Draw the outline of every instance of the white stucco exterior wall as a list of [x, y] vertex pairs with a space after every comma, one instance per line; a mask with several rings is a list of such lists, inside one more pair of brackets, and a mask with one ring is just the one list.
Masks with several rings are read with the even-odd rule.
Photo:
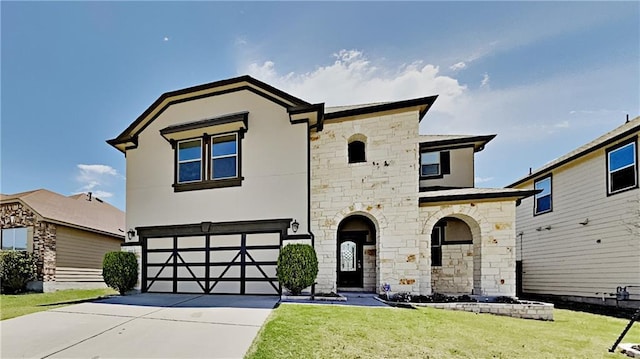
[[[204, 221], [219, 222], [287, 218], [296, 219], [300, 224], [299, 234], [308, 232], [307, 213], [308, 185], [307, 152], [308, 136], [306, 123], [291, 124], [285, 108], [250, 91], [242, 90], [171, 105], [140, 134], [138, 148], [127, 150], [126, 157], [127, 179], [126, 187], [127, 197], [126, 219], [128, 228], [163, 225], [197, 223]], [[241, 174], [244, 178], [241, 187], [216, 188], [174, 193], [174, 151], [169, 142], [160, 135], [159, 130], [168, 126], [212, 118], [248, 110], [248, 129], [240, 143], [241, 147]]]

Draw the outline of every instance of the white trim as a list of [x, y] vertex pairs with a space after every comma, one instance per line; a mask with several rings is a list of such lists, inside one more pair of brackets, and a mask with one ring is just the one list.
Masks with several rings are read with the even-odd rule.
[[[637, 142], [633, 141], [635, 142], [630, 142], [607, 152], [607, 164], [608, 186], [608, 194], [615, 194], [627, 190], [631, 188], [635, 188], [638, 184], [637, 149]], [[615, 152], [620, 151], [628, 146], [633, 147], [633, 160], [631, 164], [618, 168], [612, 171], [611, 168], [611, 155]], [[612, 175], [630, 167], [634, 167], [634, 182], [632, 185], [622, 188], [612, 191], [613, 184]]]

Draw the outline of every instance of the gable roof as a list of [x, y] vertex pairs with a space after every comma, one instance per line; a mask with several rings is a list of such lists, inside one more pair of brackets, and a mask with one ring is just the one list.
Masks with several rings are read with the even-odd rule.
[[106, 142], [124, 153], [127, 148], [137, 146], [137, 136], [141, 132], [170, 105], [187, 101], [243, 90], [248, 90], [273, 101], [285, 107], [307, 106], [312, 105], [305, 101], [249, 76], [247, 75], [191, 87], [169, 92], [163, 94], [117, 137]]
[[552, 170], [586, 155], [592, 152], [607, 146], [636, 132], [640, 131], [640, 115], [622, 125], [607, 133], [584, 145], [552, 161], [537, 169], [528, 175], [507, 186], [508, 187], [514, 187], [538, 176], [544, 173]]
[[309, 121], [313, 128], [321, 131], [324, 120], [332, 120], [358, 117], [380, 112], [395, 111], [405, 109], [414, 109], [418, 111], [420, 122], [437, 98], [437, 95], [392, 102], [382, 102], [366, 104], [325, 108], [324, 103], [312, 104], [269, 85], [245, 74], [244, 76], [209, 83], [169, 92], [163, 94], [117, 137], [106, 142], [123, 153], [128, 149], [137, 147], [139, 134], [168, 107], [174, 104], [242, 90], [248, 90], [281, 105], [286, 108], [290, 115], [292, 123], [305, 120]]
[[419, 137], [421, 149], [443, 149], [461, 146], [473, 146], [475, 153], [483, 150], [485, 145], [497, 136], [494, 134], [491, 135], [422, 135]]
[[80, 229], [124, 239], [125, 227], [125, 213], [113, 206], [95, 197], [90, 198], [88, 194], [78, 194], [67, 197], [45, 189], [36, 190], [8, 195], [0, 195], [1, 204], [20, 202], [34, 211], [46, 221]]

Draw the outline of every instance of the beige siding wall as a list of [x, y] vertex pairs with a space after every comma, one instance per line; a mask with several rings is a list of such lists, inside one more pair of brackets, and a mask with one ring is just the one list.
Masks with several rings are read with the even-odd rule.
[[58, 226], [56, 233], [56, 268], [65, 267], [91, 269], [101, 269], [104, 254], [111, 251], [119, 251], [122, 241], [107, 236], [62, 226]]
[[474, 150], [471, 148], [465, 148], [449, 150], [450, 154], [450, 158], [451, 174], [446, 175], [442, 178], [438, 179], [420, 180], [420, 187], [442, 186], [457, 187], [474, 187]]
[[[553, 170], [552, 185], [553, 212], [533, 216], [533, 197], [525, 199], [517, 209], [517, 259], [523, 262], [523, 289], [525, 293], [545, 294], [601, 298], [603, 293], [615, 293], [616, 286], [640, 285], [640, 235], [637, 228], [635, 235], [631, 233], [632, 227], [640, 222], [640, 190], [636, 189], [607, 197], [605, 149], [601, 149], [566, 166]], [[533, 188], [533, 181], [522, 184], [519, 188]], [[588, 225], [579, 224], [588, 219]]]
[[[127, 150], [127, 228], [147, 226], [193, 223], [284, 218], [295, 218], [300, 224], [299, 234], [307, 232], [307, 151], [308, 137], [306, 124], [291, 125], [286, 109], [260, 96], [245, 90], [171, 105], [140, 134], [138, 149]], [[175, 193], [172, 186], [174, 182], [174, 151], [169, 143], [159, 134], [159, 130], [171, 125], [211, 118], [248, 110], [248, 130], [241, 142], [241, 173], [244, 178], [241, 187], [216, 188]]]

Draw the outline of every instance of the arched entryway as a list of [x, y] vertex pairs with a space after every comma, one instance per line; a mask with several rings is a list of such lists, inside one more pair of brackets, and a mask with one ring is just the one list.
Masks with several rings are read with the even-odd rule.
[[340, 222], [337, 233], [337, 287], [342, 290], [352, 290], [375, 291], [376, 285], [376, 227], [372, 220], [363, 215], [350, 215]]
[[435, 292], [451, 294], [467, 294], [472, 292], [474, 283], [474, 258], [473, 235], [470, 227], [466, 222], [458, 218], [449, 216], [441, 219], [434, 225], [431, 234], [431, 262], [432, 266], [431, 270], [432, 290]]

